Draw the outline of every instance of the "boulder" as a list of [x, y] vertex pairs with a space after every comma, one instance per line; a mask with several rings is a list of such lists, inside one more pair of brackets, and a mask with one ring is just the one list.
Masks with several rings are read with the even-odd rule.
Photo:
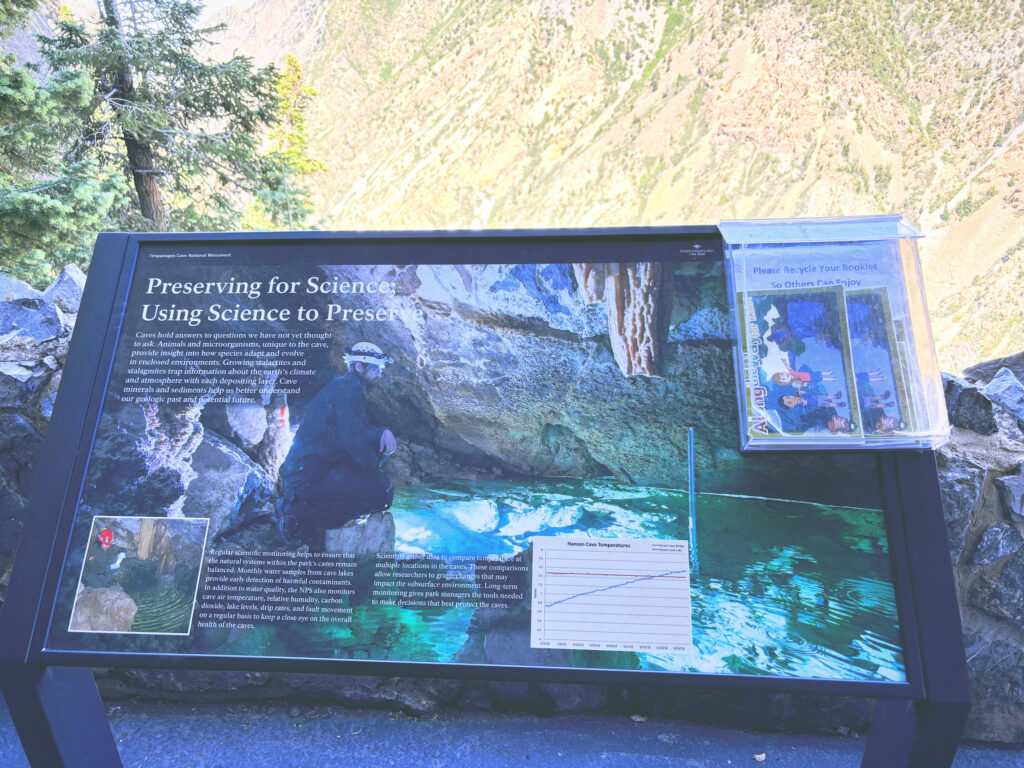
[[967, 615], [965, 623], [965, 643], [970, 675], [972, 708], [964, 738], [1020, 745], [1023, 729], [1021, 699], [1024, 695], [1024, 645], [1020, 633], [1008, 632], [999, 626], [998, 622], [986, 620], [983, 616]]
[[1021, 671], [1024, 655], [1024, 522], [1013, 510], [1020, 501], [1024, 479], [1021, 475], [1024, 445], [1014, 424], [1000, 415], [998, 434], [983, 439], [968, 430], [954, 428], [951, 441], [936, 454], [940, 484], [964, 634], [972, 704], [965, 737], [1015, 743], [1024, 742], [1024, 688]]
[[23, 281], [0, 274], [0, 302], [6, 302], [25, 298], [36, 299], [40, 298], [44, 295]]
[[1024, 381], [1024, 351], [1012, 355], [983, 362], [967, 368], [963, 372], [964, 377], [974, 382], [986, 383], [992, 380], [1001, 369], [1006, 368], [1011, 370], [1018, 379]]
[[190, 408], [174, 408], [135, 403], [122, 404], [109, 397], [98, 427], [82, 499], [84, 505], [96, 513], [109, 515], [130, 514], [142, 508], [152, 515], [164, 515], [176, 510], [193, 474], [188, 460], [202, 438], [202, 431], [197, 422], [197, 412]]
[[203, 409], [201, 420], [203, 425], [252, 456], [257, 446], [264, 440], [268, 430], [268, 415], [266, 406], [253, 402], [241, 403], [213, 403], [206, 405]]
[[998, 430], [992, 409], [992, 402], [976, 387], [964, 379], [943, 373], [945, 398], [951, 425], [985, 435], [995, 434]]
[[225, 405], [226, 420], [232, 435], [244, 449], [252, 449], [262, 441], [267, 432], [267, 414], [264, 406], [254, 403], [241, 403]]
[[19, 362], [5, 361], [0, 361], [0, 408], [16, 408], [26, 402], [48, 377], [49, 371], [34, 361], [23, 361]]
[[935, 455], [939, 474], [940, 494], [943, 506], [951, 559], [954, 569], [958, 566], [966, 544], [968, 533], [971, 527], [975, 509], [978, 505], [986, 475], [986, 469], [973, 461], [956, 448], [955, 444], [947, 444]]
[[981, 392], [990, 400], [1000, 405], [1016, 419], [1019, 428], [1024, 432], [1024, 386], [1009, 368], [1002, 368], [990, 382], [982, 388]]
[[187, 517], [204, 517], [210, 520], [209, 533], [211, 537], [237, 526], [243, 522], [240, 515], [247, 500], [259, 489], [269, 496], [269, 485], [265, 471], [234, 446], [213, 434], [207, 432], [191, 457], [191, 467], [194, 477], [188, 486], [181, 509], [183, 515]]
[[378, 553], [387, 553], [394, 552], [395, 538], [395, 525], [392, 513], [385, 511], [362, 516], [351, 521], [339, 529], [328, 530], [326, 536], [326, 549], [330, 552], [337, 552], [353, 555], [356, 563], [354, 576], [352, 601], [359, 604], [368, 600], [372, 592]]
[[12, 555], [19, 541], [36, 466], [36, 459], [42, 447], [42, 437], [25, 418], [15, 412], [0, 412], [0, 564]]
[[40, 416], [44, 422], [48, 422], [51, 418], [62, 377], [63, 369], [59, 369], [50, 377], [46, 384], [41, 390], [38, 407]]
[[1000, 524], [984, 531], [974, 555], [973, 560], [974, 565], [989, 565], [1016, 553], [1024, 544], [1024, 539], [1014, 526]]
[[15, 342], [22, 344], [29, 343], [38, 343], [54, 339], [68, 332], [65, 316], [55, 304], [40, 297], [36, 298], [26, 297], [0, 302], [0, 344]]
[[0, 413], [0, 465], [7, 469], [13, 482], [13, 489], [25, 497], [30, 493], [36, 455], [41, 450], [43, 438], [23, 417], [16, 413]]
[[1007, 518], [1018, 524], [1024, 524], [1024, 464], [1022, 464], [1015, 474], [1006, 475], [995, 480], [995, 485], [998, 491], [1002, 509]]
[[380, 552], [393, 552], [395, 541], [395, 526], [392, 514], [386, 511], [362, 516], [349, 522], [341, 528], [327, 531], [326, 543], [328, 551], [352, 554], [357, 560], [372, 559]]
[[12, 558], [19, 541], [23, 525], [25, 513], [28, 504], [26, 496], [19, 493], [16, 489], [16, 483], [9, 473], [8, 468], [0, 463], [0, 572]]
[[56, 280], [43, 292], [43, 296], [48, 300], [54, 303], [64, 312], [72, 314], [77, 314], [80, 305], [86, 278], [85, 273], [76, 265], [72, 263], [65, 266]]
[[138, 609], [133, 599], [119, 586], [96, 588], [80, 586], [77, 595], [70, 626], [71, 631], [108, 632], [129, 632]]
[[[1024, 554], [1021, 550], [1019, 540], [1021, 535], [1017, 534], [1016, 540], [1004, 535], [997, 544], [1003, 547], [1004, 558], [1007, 550], [1016, 545], [1012, 555], [1007, 559], [998, 561], [983, 572], [974, 582], [969, 595], [969, 603], [994, 617], [1006, 620], [1019, 632], [1024, 633]], [[1019, 706], [1024, 707], [1024, 702], [1018, 702]]]

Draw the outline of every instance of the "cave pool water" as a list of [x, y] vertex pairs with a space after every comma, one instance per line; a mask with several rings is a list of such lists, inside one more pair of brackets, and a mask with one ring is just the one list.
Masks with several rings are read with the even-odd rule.
[[193, 595], [185, 593], [175, 586], [173, 578], [166, 576], [157, 580], [154, 585], [132, 596], [138, 608], [130, 631], [149, 634], [158, 633], [169, 633], [178, 634], [187, 633], [192, 613]]
[[[583, 666], [621, 668], [627, 656], [629, 668], [721, 674], [743, 674], [850, 680], [899, 681], [906, 679], [883, 513], [873, 510], [737, 495], [697, 493], [696, 504], [699, 574], [692, 579], [693, 652], [676, 654], [581, 652]], [[405, 487], [397, 491], [392, 509], [396, 526], [396, 553], [401, 557], [459, 555], [508, 557], [528, 548], [533, 535], [646, 539], [688, 539], [689, 493], [677, 489], [626, 485], [610, 479], [568, 480], [453, 482]], [[473, 608], [412, 608], [364, 605], [355, 607], [352, 624], [298, 629], [296, 637], [276, 636], [272, 628], [257, 629], [247, 641], [251, 652], [424, 661], [452, 661], [467, 639]], [[528, 645], [528, 619], [521, 638]]]

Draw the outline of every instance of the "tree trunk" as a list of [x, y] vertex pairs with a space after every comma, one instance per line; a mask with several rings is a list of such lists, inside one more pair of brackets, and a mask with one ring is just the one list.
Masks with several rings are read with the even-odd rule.
[[[154, 164], [155, 155], [152, 144], [131, 134], [125, 133], [124, 140], [129, 167], [137, 194], [142, 215], [154, 223], [154, 230], [163, 231], [165, 227], [164, 220], [165, 213], [156, 171]], [[126, 101], [130, 101], [134, 95], [133, 72], [127, 62], [121, 69], [113, 73], [115, 89], [118, 95]], [[104, 20], [107, 25], [117, 31], [119, 38], [127, 51], [128, 45], [124, 32], [123, 23], [115, 0], [103, 0]]]
[[144, 217], [154, 222], [156, 231], [163, 231], [165, 214], [157, 174], [154, 168], [154, 153], [151, 145], [129, 134], [125, 134], [124, 139], [128, 160], [139, 201], [140, 209]]

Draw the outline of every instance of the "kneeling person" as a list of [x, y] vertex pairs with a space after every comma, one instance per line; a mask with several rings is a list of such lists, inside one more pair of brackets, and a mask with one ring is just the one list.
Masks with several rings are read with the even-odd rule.
[[88, 551], [82, 574], [82, 581], [87, 587], [103, 588], [111, 585], [127, 554], [125, 548], [114, 544], [114, 535], [112, 529], [104, 528], [97, 536], [95, 541]]
[[393, 501], [393, 485], [380, 468], [384, 458], [394, 452], [397, 443], [390, 429], [371, 426], [366, 410], [366, 390], [380, 382], [385, 365], [394, 361], [372, 343], [360, 342], [345, 350], [344, 358], [348, 368], [345, 374], [332, 380], [310, 402], [280, 472], [282, 496], [278, 503], [278, 523], [281, 536], [289, 546], [308, 544], [310, 551], [324, 551], [326, 530], [339, 527], [360, 516], [388, 509]]

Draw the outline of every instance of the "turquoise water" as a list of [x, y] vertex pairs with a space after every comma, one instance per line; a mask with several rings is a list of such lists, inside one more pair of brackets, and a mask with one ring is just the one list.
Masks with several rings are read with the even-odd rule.
[[[693, 652], [668, 654], [579, 651], [573, 663], [583, 666], [855, 680], [905, 680], [883, 517], [880, 511], [741, 496], [697, 494], [696, 504], [699, 574], [692, 579]], [[398, 490], [392, 510], [396, 526], [396, 551], [401, 559], [435, 556], [510, 556], [527, 549], [533, 535], [645, 539], [687, 539], [689, 498], [684, 490], [624, 485], [611, 480], [521, 481], [497, 481], [411, 486]], [[468, 640], [473, 608], [415, 608], [363, 605], [355, 606], [352, 623], [252, 633], [245, 652], [423, 661], [453, 661]], [[525, 599], [507, 614], [501, 642], [514, 641], [529, 661], [529, 602]]]
[[[878, 511], [781, 500], [698, 493], [696, 503], [699, 575], [692, 580], [694, 654], [638, 654], [642, 667], [694, 672], [768, 674], [820, 678], [905, 680], [883, 517]], [[397, 492], [393, 510], [397, 531], [396, 549], [402, 553], [510, 555], [527, 548], [532, 535], [688, 539], [688, 492], [672, 489], [630, 486], [606, 480], [529, 483], [487, 482], [408, 487]], [[458, 629], [461, 614], [437, 622], [437, 629], [447, 634]]]

